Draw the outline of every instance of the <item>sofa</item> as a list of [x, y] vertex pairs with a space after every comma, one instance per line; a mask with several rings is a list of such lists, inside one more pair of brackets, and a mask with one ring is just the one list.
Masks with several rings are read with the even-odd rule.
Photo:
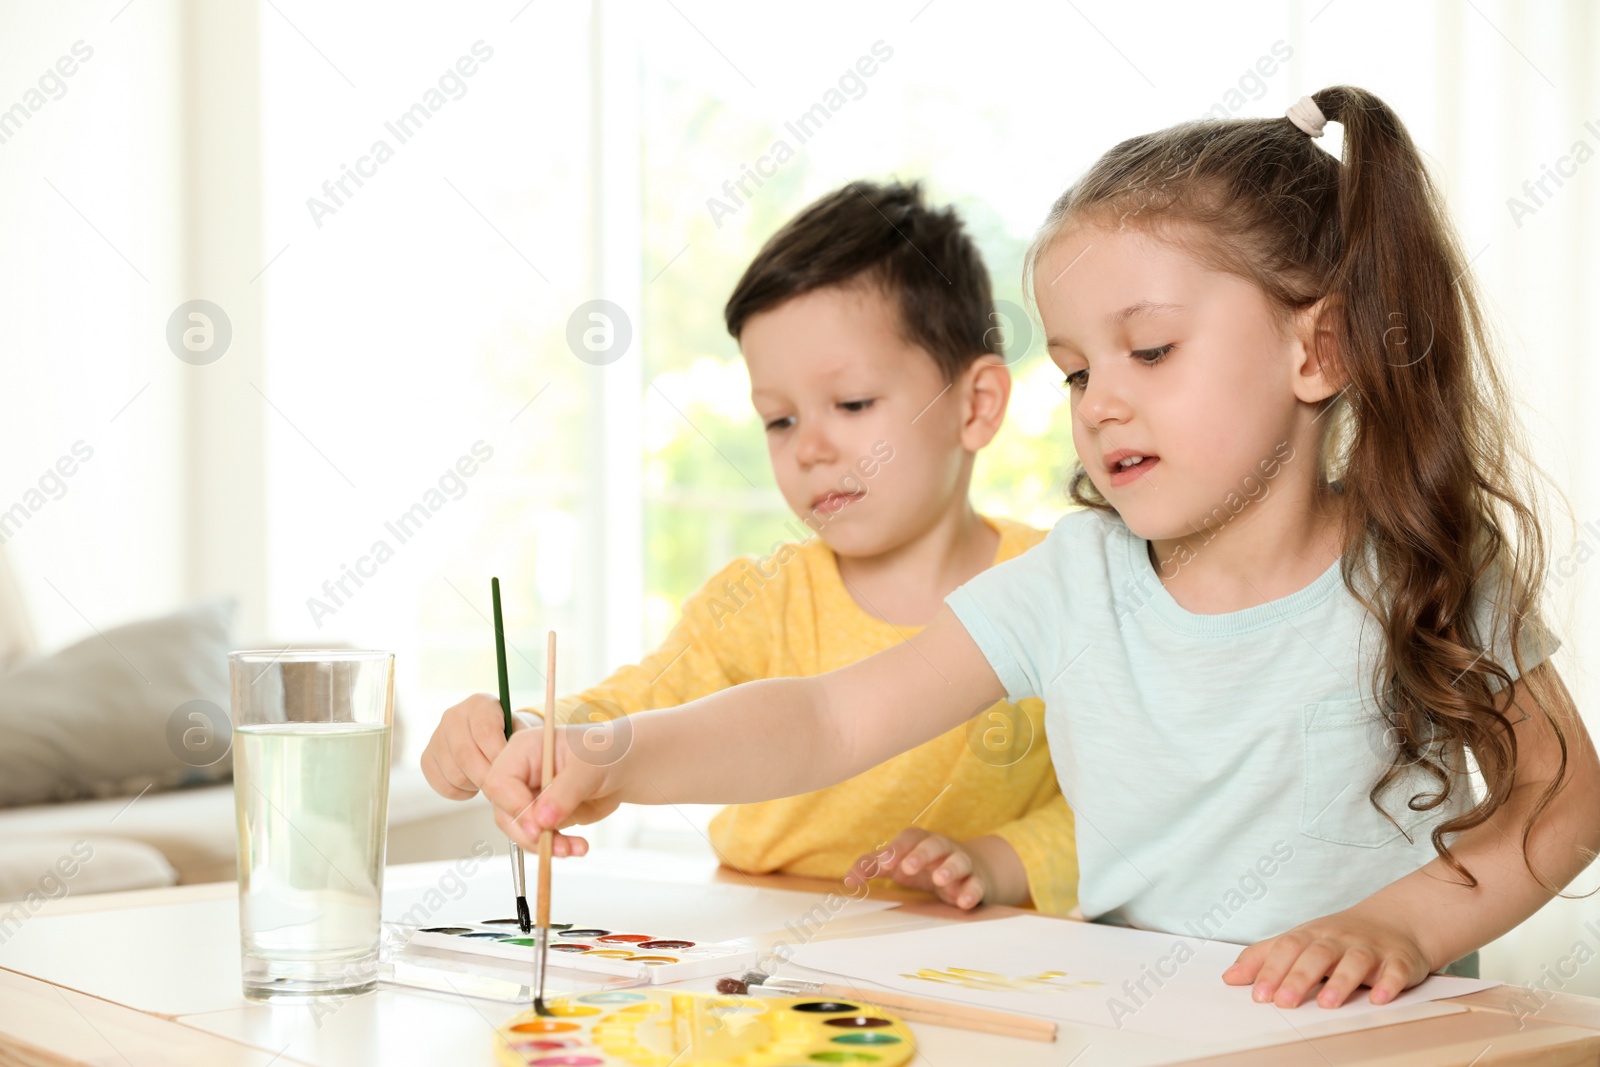
[[[231, 647], [285, 647], [282, 641], [232, 645], [231, 604], [214, 602], [190, 606], [175, 615], [106, 631], [62, 650], [39, 650], [26, 605], [9, 564], [0, 547], [0, 901], [40, 900], [66, 895], [234, 879], [236, 832], [230, 757], [224, 749], [204, 768], [173, 761], [170, 719], [187, 698], [226, 721], [226, 652]], [[414, 760], [403, 759], [403, 718], [397, 701], [388, 819], [388, 863], [454, 859], [470, 852], [475, 842], [500, 840], [486, 803], [448, 801], [430, 790]]]

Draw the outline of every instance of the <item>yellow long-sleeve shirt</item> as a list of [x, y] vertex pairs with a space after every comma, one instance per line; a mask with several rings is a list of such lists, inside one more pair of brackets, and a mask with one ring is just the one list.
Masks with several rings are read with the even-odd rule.
[[[752, 872], [782, 871], [816, 877], [841, 878], [859, 857], [880, 848], [902, 829], [913, 826], [960, 840], [993, 833], [1005, 839], [1016, 851], [1026, 871], [1033, 904], [1042, 912], [1065, 913], [1075, 907], [1078, 875], [1072, 815], [1058, 787], [1045, 740], [1042, 702], [1030, 699], [1017, 706], [1001, 701], [970, 722], [838, 785], [795, 797], [726, 807], [710, 823], [710, 838], [723, 863]], [[685, 603], [680, 621], [660, 647], [638, 664], [622, 667], [601, 684], [559, 702], [561, 721], [588, 721], [681, 704], [740, 683], [760, 679], [814, 675], [845, 666], [903, 641], [920, 628], [892, 625], [867, 613], [849, 596], [830, 548], [816, 540], [781, 546], [765, 560], [742, 558], [728, 565]], [[1041, 541], [1045, 532], [1007, 520], [985, 519], [1001, 534], [995, 564], [1012, 558]]]

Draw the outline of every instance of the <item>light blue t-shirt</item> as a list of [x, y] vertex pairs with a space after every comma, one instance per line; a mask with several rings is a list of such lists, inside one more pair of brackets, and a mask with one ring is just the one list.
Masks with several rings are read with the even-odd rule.
[[[1401, 775], [1379, 800], [1405, 833], [1374, 808], [1368, 795], [1389, 763], [1393, 737], [1372, 703], [1372, 666], [1382, 638], [1376, 622], [1345, 587], [1338, 562], [1299, 592], [1243, 610], [1207, 615], [1188, 612], [1165, 590], [1142, 540], [1115, 513], [1087, 509], [1067, 514], [1034, 549], [984, 572], [951, 594], [947, 601], [1003, 683], [1010, 701], [1039, 696], [1046, 704], [1046, 734], [1063, 793], [1076, 815], [1081, 907], [1087, 918], [1186, 935], [1248, 944], [1349, 906], [1435, 858], [1431, 829], [1472, 806], [1471, 783], [1460, 775], [1448, 807], [1422, 813], [1408, 809], [1409, 798], [1438, 788], [1418, 769]], [[1475, 615], [1501, 663], [1516, 675], [1486, 600]], [[1526, 669], [1545, 659], [1559, 643], [1544, 630], [1521, 641]]]

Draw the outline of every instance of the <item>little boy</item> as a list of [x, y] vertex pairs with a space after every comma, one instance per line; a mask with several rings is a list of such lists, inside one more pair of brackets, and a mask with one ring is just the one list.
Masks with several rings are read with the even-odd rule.
[[[1011, 384], [994, 329], [989, 274], [954, 210], [927, 207], [917, 185], [856, 182], [823, 197], [786, 224], [757, 254], [727, 302], [725, 319], [748, 365], [754, 406], [764, 423], [774, 475], [787, 503], [816, 537], [778, 547], [764, 560], [736, 559], [685, 603], [680, 621], [659, 650], [558, 706], [562, 723], [581, 723], [680, 704], [751, 679], [819, 675], [902, 642], [936, 614], [946, 595], [979, 572], [1033, 547], [1045, 532], [977, 514], [967, 498], [975, 457], [999, 431]], [[751, 872], [777, 871], [863, 883], [864, 872], [884, 875], [967, 909], [981, 902], [1023, 904], [1064, 914], [1076, 904], [1077, 870], [1072, 816], [1057, 786], [1044, 738], [1042, 704], [1032, 701], [996, 704], [974, 720], [847, 782], [803, 796], [726, 807], [713, 818], [709, 836], [723, 863]], [[479, 693], [446, 711], [421, 760], [428, 780], [443, 796], [473, 797], [504, 743], [499, 702]]]

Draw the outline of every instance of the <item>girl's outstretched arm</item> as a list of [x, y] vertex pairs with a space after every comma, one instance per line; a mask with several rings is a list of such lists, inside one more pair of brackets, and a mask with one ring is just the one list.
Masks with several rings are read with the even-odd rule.
[[[540, 830], [596, 821], [622, 803], [747, 803], [801, 794], [838, 783], [957, 726], [1006, 695], [997, 676], [953, 612], [946, 606], [925, 629], [905, 642], [852, 665], [815, 677], [765, 680], [737, 686], [676, 708], [635, 714], [610, 724], [604, 752], [585, 747], [584, 726], [562, 726], [557, 746], [557, 774], [540, 793], [541, 728], [518, 730], [495, 760], [482, 787], [504, 832], [525, 846], [533, 847]], [[558, 855], [577, 850], [569, 839], [556, 845]]]
[[[1551, 884], [1564, 887], [1588, 865], [1600, 848], [1600, 771], [1592, 743], [1553, 667], [1545, 662], [1528, 673], [1549, 671], [1549, 689], [1565, 698], [1565, 708], [1541, 709], [1529, 699], [1527, 686], [1515, 682], [1508, 712], [1517, 741], [1517, 769], [1511, 797], [1486, 823], [1458, 835], [1450, 849], [1478, 881], [1468, 889], [1453, 869], [1437, 858], [1345, 911], [1310, 922], [1246, 949], [1223, 977], [1231, 984], [1255, 983], [1254, 999], [1292, 1008], [1326, 975], [1329, 979], [1316, 1000], [1325, 1007], [1338, 1006], [1363, 983], [1372, 986], [1371, 1001], [1383, 1004], [1430, 974], [1507, 932], [1552, 899], [1553, 894], [1529, 872], [1528, 862]], [[1524, 859], [1524, 830], [1539, 797], [1558, 773], [1560, 750], [1549, 716], [1558, 717], [1567, 741], [1567, 782], [1534, 824]]]

